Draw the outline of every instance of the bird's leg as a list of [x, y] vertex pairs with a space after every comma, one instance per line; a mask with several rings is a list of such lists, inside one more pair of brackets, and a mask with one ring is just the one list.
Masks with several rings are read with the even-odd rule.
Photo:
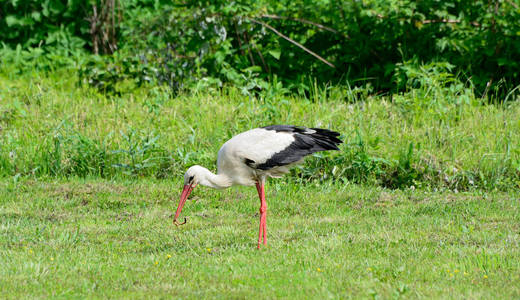
[[261, 204], [260, 209], [260, 224], [259, 229], [258, 248], [259, 250], [262, 239], [262, 235], [263, 237], [263, 242], [265, 246], [267, 243], [266, 222], [266, 218], [267, 204], [265, 198], [265, 194], [264, 183], [257, 182], [256, 185]]

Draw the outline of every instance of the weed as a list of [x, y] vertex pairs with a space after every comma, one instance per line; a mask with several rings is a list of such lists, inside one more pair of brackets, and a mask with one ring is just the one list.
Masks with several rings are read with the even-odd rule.
[[415, 187], [458, 190], [495, 189], [506, 190], [520, 186], [519, 116], [520, 104], [509, 101], [507, 105], [488, 105], [475, 98], [471, 88], [462, 86], [457, 78], [449, 74], [449, 65], [433, 64], [414, 69], [410, 66], [402, 66], [417, 85], [405, 93], [370, 97], [368, 85], [365, 89], [334, 86], [320, 87], [315, 83], [306, 98], [289, 94], [281, 82], [274, 80], [269, 89], [253, 89], [246, 91], [232, 87], [171, 95], [168, 88], [142, 86], [118, 97], [100, 94], [91, 89], [75, 85], [76, 76], [64, 76], [62, 72], [31, 80], [0, 77], [0, 84], [7, 88], [0, 90], [0, 98], [8, 100], [0, 108], [4, 113], [0, 125], [0, 174], [6, 175], [123, 177], [128, 176], [150, 176], [163, 178], [181, 176], [188, 166], [200, 163], [214, 170], [218, 148], [234, 134], [256, 127], [274, 124], [289, 124], [330, 128], [341, 132], [345, 142], [338, 151], [316, 154], [291, 173], [300, 181], [332, 181], [374, 184], [393, 189]]

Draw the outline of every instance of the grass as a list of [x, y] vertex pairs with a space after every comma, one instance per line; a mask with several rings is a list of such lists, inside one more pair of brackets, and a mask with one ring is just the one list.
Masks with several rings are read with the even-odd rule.
[[144, 87], [120, 96], [103, 95], [95, 90], [77, 85], [76, 74], [63, 71], [44, 75], [39, 73], [18, 77], [8, 73], [0, 73], [0, 176], [70, 176], [111, 178], [121, 176], [149, 176], [160, 178], [180, 176], [188, 166], [197, 163], [212, 167], [220, 145], [233, 135], [251, 128], [273, 124], [297, 124], [330, 128], [341, 132], [346, 143], [339, 152], [319, 155], [298, 174], [305, 179], [324, 179], [333, 177], [344, 182], [368, 183], [393, 188], [421, 187], [430, 189], [473, 190], [504, 190], [520, 188], [520, 101], [510, 101], [502, 105], [485, 105], [481, 99], [476, 98], [470, 88], [452, 84], [453, 77], [446, 83], [427, 72], [422, 76], [428, 79], [423, 88], [412, 89], [406, 93], [384, 96], [371, 96], [364, 90], [341, 87], [316, 88], [308, 98], [289, 95], [283, 91], [267, 91], [259, 97], [249, 95], [238, 89], [228, 88], [218, 91], [206, 87], [173, 98], [161, 87]]
[[[141, 87], [117, 97], [77, 84], [77, 76], [72, 70], [25, 74], [0, 71], [0, 295], [11, 298], [139, 298], [162, 297], [189, 298], [466, 298], [520, 298], [520, 101], [505, 101], [499, 105], [488, 105], [450, 74], [439, 75], [425, 67], [414, 75], [416, 87], [400, 94], [372, 96], [371, 89], [345, 86], [313, 88], [306, 97], [291, 95], [276, 85], [256, 95], [250, 91], [233, 88], [215, 90], [201, 82], [193, 91], [173, 97], [161, 87]], [[237, 132], [271, 124], [292, 124], [331, 128], [342, 133], [345, 143], [339, 151], [315, 155], [288, 177], [268, 183], [268, 247], [256, 251], [259, 205], [254, 189], [242, 187], [221, 191], [197, 188], [182, 213], [190, 217], [187, 225], [178, 228], [171, 224], [186, 167], [196, 163], [213, 169], [219, 146]]]
[[356, 185], [328, 184], [299, 185], [273, 181], [268, 184], [268, 246], [259, 251], [255, 249], [258, 226], [258, 203], [254, 189], [245, 187], [220, 191], [197, 188], [182, 213], [190, 217], [187, 225], [176, 227], [171, 223], [182, 181], [148, 179], [115, 181], [77, 178], [64, 180], [6, 179], [0, 181], [0, 292], [11, 299], [42, 297], [65, 298], [144, 298], [157, 297], [192, 298], [369, 298], [373, 297], [392, 298], [518, 298], [520, 294], [520, 205], [518, 192], [465, 193], [394, 190]]

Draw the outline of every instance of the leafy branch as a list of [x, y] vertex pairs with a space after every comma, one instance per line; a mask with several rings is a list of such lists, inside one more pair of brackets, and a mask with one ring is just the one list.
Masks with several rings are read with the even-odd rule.
[[329, 66], [333, 68], [336, 68], [336, 66], [317, 54], [304, 46], [288, 37], [266, 23], [255, 19], [250, 18], [246, 18], [252, 22], [263, 26], [267, 28], [279, 36], [286, 40], [302, 49], [316, 58]]

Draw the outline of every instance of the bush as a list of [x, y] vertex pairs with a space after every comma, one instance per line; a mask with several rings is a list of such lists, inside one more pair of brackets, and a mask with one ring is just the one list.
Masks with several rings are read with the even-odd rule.
[[[376, 92], [403, 90], [409, 77], [403, 76], [402, 62], [410, 62], [419, 65], [442, 61], [450, 64], [451, 73], [460, 74], [472, 82], [478, 95], [490, 97], [492, 101], [501, 100], [520, 83], [520, 22], [520, 8], [512, 1], [450, 1], [370, 0], [361, 2], [298, 1], [191, 1], [180, 3], [164, 1], [124, 0], [68, 1], [66, 5], [60, 0], [35, 1], [27, 0], [7, 0], [0, 3], [0, 27], [9, 29], [0, 32], [0, 39], [6, 48], [15, 49], [19, 44], [29, 59], [53, 53], [52, 59], [59, 60], [86, 50], [96, 53], [112, 53], [118, 49], [123, 49], [115, 57], [93, 58], [83, 67], [86, 81], [104, 90], [129, 77], [142, 81], [165, 83], [174, 91], [203, 82], [210, 82], [218, 86], [225, 82], [244, 87], [253, 80], [257, 82], [248, 87], [245, 92], [261, 91], [276, 76], [283, 86], [291, 90], [309, 94], [313, 80], [318, 78], [318, 83], [348, 83], [353, 87], [370, 84]], [[10, 57], [2, 57], [2, 63], [11, 62]]]

